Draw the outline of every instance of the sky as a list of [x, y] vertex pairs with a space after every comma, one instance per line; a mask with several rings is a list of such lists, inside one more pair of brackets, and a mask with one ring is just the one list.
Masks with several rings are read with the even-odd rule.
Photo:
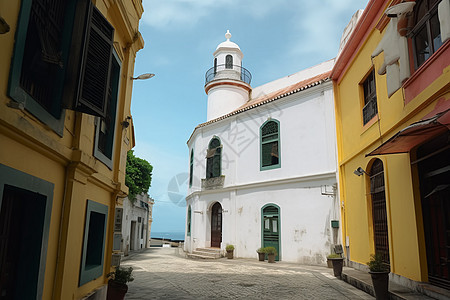
[[244, 54], [243, 66], [252, 73], [252, 88], [289, 75], [336, 57], [342, 32], [356, 11], [366, 7], [368, 0], [316, 0], [312, 1], [298, 0], [143, 0], [144, 13], [140, 22], [140, 30], [146, 45], [137, 54], [134, 74], [155, 73], [155, 78], [134, 81], [131, 107], [136, 138], [135, 155], [150, 162], [153, 167], [152, 183], [148, 194], [155, 200], [151, 232], [185, 232], [186, 206], [185, 201], [189, 168], [189, 152], [186, 142], [197, 125], [206, 121], [207, 96], [204, 90], [205, 72], [213, 66], [213, 54], [218, 44], [226, 40], [224, 35], [228, 29], [232, 35], [230, 40], [238, 44]]

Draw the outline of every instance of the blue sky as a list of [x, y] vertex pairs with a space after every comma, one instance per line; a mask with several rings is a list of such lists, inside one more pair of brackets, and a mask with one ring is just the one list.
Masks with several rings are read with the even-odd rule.
[[140, 23], [140, 31], [145, 41], [145, 48], [139, 51], [136, 58], [135, 75], [146, 73], [156, 73], [152, 79], [134, 82], [132, 101], [132, 112], [136, 138], [135, 155], [149, 161], [154, 166], [152, 185], [148, 193], [155, 201], [153, 216], [152, 232], [185, 231], [185, 200], [189, 162], [189, 155], [186, 143], [195, 126], [206, 121], [206, 109], [207, 97], [204, 90], [204, 76], [206, 71], [213, 66], [213, 53], [219, 43], [225, 41], [224, 35], [228, 28], [232, 35], [231, 41], [237, 43], [244, 54], [243, 66], [251, 72], [253, 88], [336, 57], [342, 32], [356, 10], [365, 8], [368, 0], [317, 0], [313, 1], [295, 0], [143, 0], [145, 11]]

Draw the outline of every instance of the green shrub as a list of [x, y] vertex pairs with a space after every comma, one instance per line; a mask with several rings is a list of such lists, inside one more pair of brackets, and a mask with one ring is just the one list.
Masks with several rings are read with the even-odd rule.
[[265, 253], [265, 248], [261, 248], [263, 247], [259, 248], [255, 251], [258, 253]]
[[235, 249], [234, 245], [227, 245], [226, 248], [227, 251], [231, 251]]
[[371, 272], [384, 272], [389, 271], [389, 270], [388, 266], [384, 263], [382, 259], [382, 255], [379, 253], [374, 253], [376, 254], [371, 254], [371, 257], [369, 262], [367, 262], [367, 264]]
[[125, 284], [134, 280], [134, 278], [131, 274], [133, 269], [132, 267], [127, 268], [123, 268], [119, 266], [117, 267], [116, 267], [115, 271], [108, 274], [107, 275], [111, 280], [116, 282], [118, 283]]
[[274, 247], [265, 247], [264, 250], [265, 253], [268, 254], [272, 254], [276, 255], [277, 253], [276, 248]]
[[341, 258], [341, 255], [334, 253], [329, 255], [326, 257], [332, 259], [335, 258]]

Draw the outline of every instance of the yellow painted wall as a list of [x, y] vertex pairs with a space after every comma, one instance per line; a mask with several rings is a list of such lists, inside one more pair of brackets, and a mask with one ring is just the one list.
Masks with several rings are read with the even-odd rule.
[[[383, 61], [383, 53], [371, 61], [371, 55], [384, 33], [373, 28], [339, 83], [334, 82], [335, 92], [338, 145], [338, 157], [340, 169], [340, 195], [345, 204], [342, 213], [344, 226], [343, 241], [348, 237], [350, 249], [350, 260], [364, 265], [369, 259], [369, 255], [374, 252], [372, 228], [371, 205], [368, 175], [357, 176], [352, 172], [359, 167], [369, 171], [373, 157], [364, 156], [396, 133], [413, 122], [419, 120], [434, 108], [437, 98], [450, 99], [448, 90], [450, 73], [447, 67], [442, 75], [407, 105], [404, 104], [404, 89], [398, 90], [391, 98], [387, 98], [386, 76], [376, 73]], [[384, 165], [390, 246], [391, 272], [416, 281], [427, 281], [427, 275], [422, 223], [420, 202], [417, 197], [418, 191], [414, 189], [412, 172], [415, 166], [411, 167], [409, 153], [379, 156]], [[362, 110], [364, 103], [362, 89], [359, 85], [373, 67], [375, 69], [378, 110], [378, 118], [363, 127]], [[448, 89], [442, 94], [442, 89]]]
[[[125, 173], [126, 153], [134, 144], [131, 125], [127, 130], [123, 130], [120, 122], [131, 115], [130, 107], [133, 81], [129, 80], [134, 71], [135, 54], [143, 47], [143, 40], [138, 30], [138, 23], [143, 11], [141, 0], [104, 0], [94, 2], [102, 13], [115, 28], [115, 48], [122, 63], [121, 69], [112, 171], [93, 156], [94, 138], [94, 116], [66, 110], [63, 134], [62, 138], [27, 111], [8, 107], [10, 99], [7, 94], [11, 59], [13, 55], [15, 34], [21, 1], [0, 1], [0, 12], [11, 28], [9, 33], [0, 34], [0, 98], [0, 163], [54, 184], [54, 188], [45, 271], [43, 299], [79, 299], [107, 284], [106, 274], [110, 272], [114, 215], [117, 195], [124, 195], [129, 191], [125, 184]], [[83, 241], [87, 199], [109, 206], [106, 232], [103, 276], [78, 287]]]

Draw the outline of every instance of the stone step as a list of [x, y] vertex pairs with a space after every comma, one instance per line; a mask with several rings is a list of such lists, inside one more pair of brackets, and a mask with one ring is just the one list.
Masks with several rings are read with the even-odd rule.
[[222, 257], [221, 253], [219, 252], [213, 252], [205, 251], [195, 250], [191, 253], [194, 254], [204, 256], [208, 256], [212, 258], [218, 258]]
[[217, 259], [221, 257], [215, 257], [211, 255], [203, 255], [191, 253], [188, 253], [187, 256], [188, 258], [199, 259]]
[[195, 252], [196, 251], [206, 252], [217, 253], [221, 254], [221, 252], [222, 252], [220, 248], [196, 248]]

